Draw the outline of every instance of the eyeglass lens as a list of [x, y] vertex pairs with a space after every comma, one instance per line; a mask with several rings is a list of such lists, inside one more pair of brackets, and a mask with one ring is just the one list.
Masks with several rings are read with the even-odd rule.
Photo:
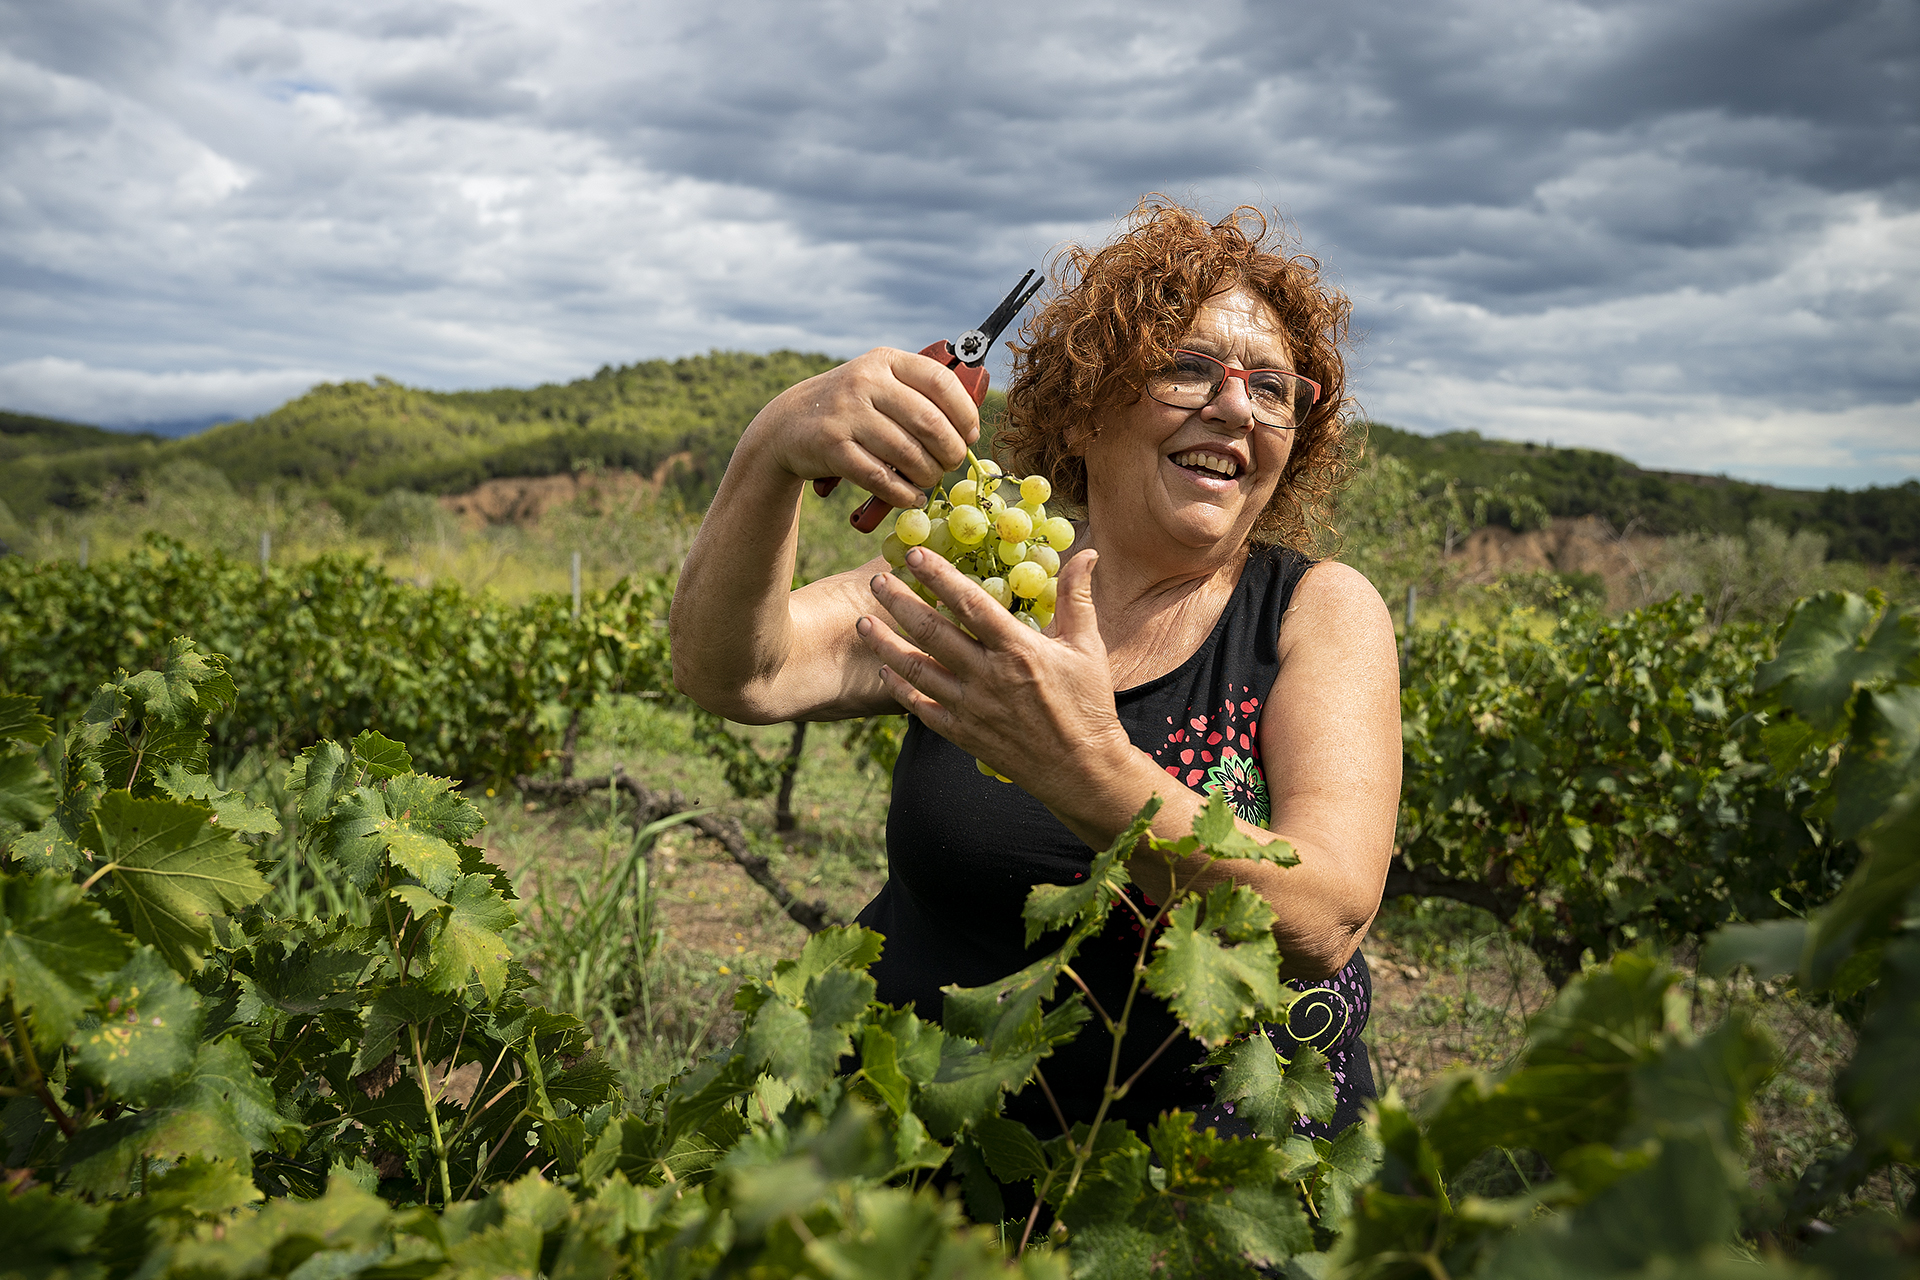
[[[1226, 375], [1224, 363], [1194, 352], [1176, 351], [1172, 365], [1150, 377], [1148, 389], [1153, 398], [1174, 407], [1194, 409], [1204, 406], [1217, 396]], [[1302, 406], [1308, 392], [1294, 377], [1281, 370], [1249, 370], [1246, 382], [1256, 421], [1269, 425], [1292, 425], [1296, 409]]]

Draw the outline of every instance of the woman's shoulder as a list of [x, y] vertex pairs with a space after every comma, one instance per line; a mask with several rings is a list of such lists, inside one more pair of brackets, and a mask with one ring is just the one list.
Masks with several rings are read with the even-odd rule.
[[1283, 660], [1289, 648], [1299, 644], [1333, 643], [1344, 649], [1357, 645], [1371, 649], [1383, 647], [1390, 653], [1396, 648], [1389, 607], [1369, 579], [1351, 566], [1335, 560], [1305, 561], [1293, 589], [1280, 631], [1280, 649]]

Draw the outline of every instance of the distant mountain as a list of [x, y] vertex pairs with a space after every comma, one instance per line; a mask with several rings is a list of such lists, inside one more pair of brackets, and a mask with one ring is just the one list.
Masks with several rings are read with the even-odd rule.
[[559, 474], [595, 466], [652, 470], [671, 455], [689, 453], [693, 462], [681, 481], [696, 492], [714, 486], [746, 422], [779, 391], [838, 363], [825, 355], [781, 351], [763, 355], [726, 353], [613, 367], [564, 385], [449, 393], [418, 390], [384, 379], [323, 385], [259, 418], [219, 425], [185, 438], [169, 440], [55, 424], [67, 430], [20, 436], [22, 446], [0, 474], [0, 497], [18, 517], [29, 518], [51, 507], [83, 508], [106, 488], [129, 485], [172, 461], [210, 465], [243, 490], [263, 484], [297, 484], [318, 492], [350, 516], [378, 495], [398, 488], [441, 494], [465, 491], [492, 477]]
[[1470, 484], [1491, 485], [1517, 473], [1525, 477], [1524, 487], [1554, 516], [1601, 516], [1619, 530], [1668, 535], [1694, 531], [1740, 533], [1753, 518], [1764, 518], [1792, 533], [1805, 529], [1826, 536], [1832, 557], [1874, 563], [1920, 561], [1920, 479], [1896, 486], [1824, 491], [1787, 489], [1701, 474], [1647, 470], [1608, 452], [1487, 439], [1472, 431], [1424, 436], [1376, 423], [1369, 425], [1369, 450], [1402, 459], [1419, 471], [1436, 471]]

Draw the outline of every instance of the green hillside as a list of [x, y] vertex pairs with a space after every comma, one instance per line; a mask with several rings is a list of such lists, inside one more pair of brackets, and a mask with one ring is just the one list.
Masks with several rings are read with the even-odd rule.
[[54, 455], [101, 447], [121, 447], [158, 443], [161, 437], [145, 433], [125, 433], [63, 420], [22, 414], [0, 410], [0, 463], [11, 463], [23, 457]]
[[1664, 535], [1701, 531], [1740, 535], [1754, 518], [1765, 519], [1790, 533], [1806, 530], [1827, 537], [1831, 557], [1873, 563], [1920, 561], [1920, 479], [1896, 486], [1824, 491], [1787, 489], [1707, 475], [1646, 470], [1608, 452], [1487, 439], [1472, 431], [1423, 436], [1374, 422], [1369, 429], [1369, 447], [1376, 452], [1401, 458], [1420, 471], [1437, 471], [1470, 484], [1491, 485], [1519, 472], [1527, 477], [1526, 487], [1555, 516], [1601, 515], [1617, 528]]
[[562, 385], [449, 393], [418, 390], [386, 380], [322, 385], [260, 418], [221, 425], [185, 439], [163, 441], [59, 424], [10, 438], [25, 441], [0, 476], [0, 498], [19, 518], [29, 519], [52, 507], [82, 509], [104, 490], [131, 484], [160, 465], [180, 459], [215, 467], [243, 491], [268, 482], [308, 486], [351, 515], [377, 495], [400, 488], [435, 493], [463, 491], [491, 477], [550, 474], [592, 465], [650, 470], [678, 452], [693, 455], [686, 483], [699, 490], [714, 484], [740, 432], [756, 411], [782, 389], [838, 363], [825, 355], [781, 351], [763, 355], [725, 353], [604, 368], [593, 376]]
[[[678, 453], [692, 462], [675, 480], [696, 503], [713, 489], [744, 424], [778, 391], [837, 363], [826, 355], [781, 351], [765, 354], [724, 353], [603, 368], [590, 378], [530, 388], [434, 393], [385, 380], [321, 385], [268, 414], [173, 441], [0, 411], [0, 503], [25, 522], [53, 509], [82, 510], [103, 493], [137, 487], [141, 477], [174, 460], [213, 466], [243, 493], [267, 484], [301, 486], [353, 519], [381, 495], [396, 490], [459, 493], [493, 477], [554, 474], [592, 466], [651, 470]], [[1551, 515], [1601, 515], [1618, 528], [1666, 535], [1698, 531], [1739, 534], [1760, 517], [1791, 533], [1806, 530], [1826, 536], [1832, 557], [1874, 563], [1920, 561], [1920, 481], [1860, 490], [1791, 490], [1710, 476], [1645, 470], [1611, 453], [1487, 439], [1471, 431], [1425, 437], [1377, 423], [1370, 426], [1370, 448], [1472, 485], [1504, 484], [1516, 471]]]

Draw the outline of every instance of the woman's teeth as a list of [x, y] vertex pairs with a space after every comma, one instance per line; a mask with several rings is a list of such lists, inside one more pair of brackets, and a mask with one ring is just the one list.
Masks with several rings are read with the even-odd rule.
[[1172, 455], [1171, 459], [1176, 465], [1186, 468], [1207, 470], [1231, 479], [1238, 475], [1239, 465], [1232, 460], [1212, 453], [1193, 451]]

